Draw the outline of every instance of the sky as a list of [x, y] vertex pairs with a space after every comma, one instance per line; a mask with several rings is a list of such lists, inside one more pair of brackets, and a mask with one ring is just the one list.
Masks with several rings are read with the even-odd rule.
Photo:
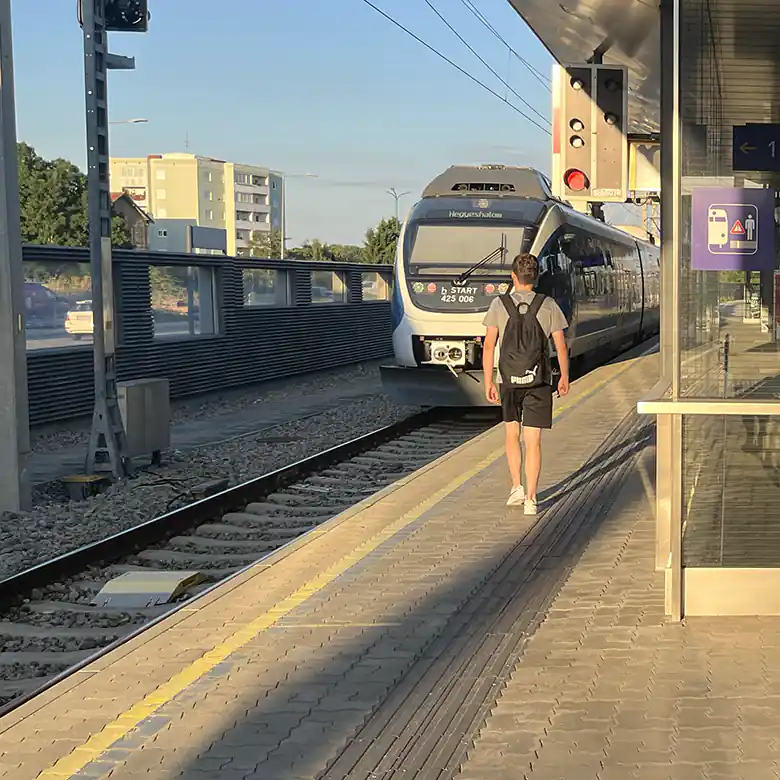
[[[395, 204], [387, 189], [411, 192], [399, 201], [402, 219], [428, 181], [452, 164], [499, 163], [534, 166], [550, 174], [551, 137], [519, 114], [518, 108], [544, 127], [549, 126], [552, 58], [506, 0], [470, 0], [509, 45], [539, 73], [538, 77], [470, 11], [468, 0], [371, 0], [376, 5], [495, 92], [490, 94], [360, 0], [150, 0], [150, 32], [110, 36], [111, 52], [136, 57], [136, 71], [110, 73], [109, 112], [111, 120], [146, 118], [147, 124], [112, 125], [110, 143], [113, 157], [184, 151], [282, 170], [287, 174], [287, 215], [290, 246], [315, 238], [331, 243], [362, 243], [366, 229], [394, 213]], [[18, 138], [46, 157], [65, 157], [85, 169], [84, 91], [82, 45], [75, 0], [12, 0]], [[428, 1], [500, 76], [494, 75], [434, 13]], [[310, 172], [318, 178], [295, 177]]]

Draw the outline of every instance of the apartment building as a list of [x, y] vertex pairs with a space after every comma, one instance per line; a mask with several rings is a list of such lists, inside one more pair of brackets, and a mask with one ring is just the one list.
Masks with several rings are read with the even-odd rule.
[[186, 153], [173, 153], [137, 158], [110, 158], [110, 184], [112, 192], [125, 192], [147, 213], [155, 220], [155, 227], [150, 231], [149, 244], [151, 249], [186, 252], [189, 247], [183, 245], [187, 225], [223, 230], [228, 255], [240, 255], [249, 245], [253, 231], [267, 232], [273, 229], [281, 229], [282, 213], [282, 176], [263, 167], [240, 164]]

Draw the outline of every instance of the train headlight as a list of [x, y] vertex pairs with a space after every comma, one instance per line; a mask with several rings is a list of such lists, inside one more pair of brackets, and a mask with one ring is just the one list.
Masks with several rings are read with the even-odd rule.
[[451, 360], [456, 361], [460, 360], [463, 356], [463, 350], [459, 348], [451, 348], [448, 353]]
[[413, 285], [413, 289], [415, 293], [421, 293], [424, 291], [425, 287], [423, 283], [421, 282], [415, 282]]

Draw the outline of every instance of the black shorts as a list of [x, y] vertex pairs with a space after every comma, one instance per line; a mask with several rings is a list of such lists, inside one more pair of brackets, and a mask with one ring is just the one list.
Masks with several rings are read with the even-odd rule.
[[505, 389], [499, 384], [503, 417], [503, 422], [518, 422], [528, 427], [547, 429], [552, 428], [553, 389], [552, 385], [543, 385], [538, 387], [526, 389], [519, 389], [515, 388]]

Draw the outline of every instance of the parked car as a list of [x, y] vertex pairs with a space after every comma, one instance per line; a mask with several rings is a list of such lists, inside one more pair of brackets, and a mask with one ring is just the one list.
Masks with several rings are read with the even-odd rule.
[[93, 335], [94, 326], [92, 306], [92, 300], [83, 300], [76, 303], [75, 308], [70, 309], [66, 314], [65, 319], [65, 329], [67, 333], [71, 335], [74, 340], [79, 340], [85, 335], [89, 336]]
[[37, 282], [24, 282], [25, 317], [28, 325], [41, 327], [61, 325], [63, 318], [70, 306], [70, 302], [52, 291], [42, 284]]

